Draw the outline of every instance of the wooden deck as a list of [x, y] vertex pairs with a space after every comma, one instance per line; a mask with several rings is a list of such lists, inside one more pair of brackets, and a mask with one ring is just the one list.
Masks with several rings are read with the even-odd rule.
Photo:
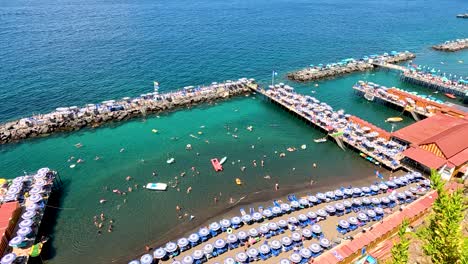
[[[327, 137], [335, 141], [335, 138], [331, 137], [328, 133], [328, 129], [320, 124], [315, 122], [299, 111], [293, 107], [289, 106], [285, 104], [279, 100], [268, 95], [265, 90], [258, 87], [249, 86], [252, 90], [263, 95], [271, 101], [280, 106], [294, 115], [307, 123], [319, 128], [322, 132], [327, 133]], [[358, 146], [352, 142], [348, 140], [343, 137], [340, 138], [350, 147], [353, 148], [356, 152], [361, 152], [374, 159], [385, 166], [393, 171], [397, 170], [401, 168], [400, 164], [395, 166], [388, 161], [384, 160], [363, 148]], [[389, 138], [389, 133], [384, 130], [373, 125], [355, 116], [350, 117], [358, 123], [370, 127], [372, 131], [375, 131], [383, 134], [383, 136]], [[358, 120], [364, 121], [362, 122], [357, 122]]]

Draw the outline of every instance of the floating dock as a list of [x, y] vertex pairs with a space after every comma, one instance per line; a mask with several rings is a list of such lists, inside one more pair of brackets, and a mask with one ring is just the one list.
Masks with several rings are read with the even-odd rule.
[[105, 101], [99, 104], [89, 104], [80, 108], [76, 106], [56, 108], [56, 111], [46, 114], [37, 115], [6, 123], [0, 125], [0, 144], [18, 141], [29, 138], [42, 137], [59, 132], [75, 131], [85, 127], [96, 127], [105, 123], [121, 121], [140, 116], [144, 116], [151, 113], [159, 113], [185, 107], [189, 107], [197, 104], [215, 101], [250, 92], [250, 86], [256, 86], [255, 80], [243, 78], [236, 81], [226, 81], [222, 83], [213, 83], [208, 86], [189, 86], [180, 90], [159, 94], [155, 87], [155, 92], [141, 95], [135, 98], [126, 97], [120, 100], [111, 100]]
[[[177, 264], [210, 263], [241, 264], [256, 262], [289, 264], [294, 263], [308, 263], [309, 260], [314, 259], [322, 263], [320, 259], [337, 249], [345, 236], [353, 236], [374, 225], [392, 217], [400, 212], [399, 208], [404, 204], [405, 208], [418, 203], [430, 193], [430, 181], [423, 178], [419, 172], [411, 172], [401, 177], [367, 186], [361, 187], [349, 187], [297, 198], [293, 195], [288, 195], [288, 201], [275, 200], [270, 206], [265, 206], [258, 210], [251, 208], [250, 214], [241, 209], [241, 215], [215, 221], [193, 233], [161, 246], [135, 260], [130, 261], [129, 264], [144, 264], [167, 263]], [[390, 194], [394, 189], [395, 195]]]
[[52, 192], [56, 191], [63, 185], [58, 173], [47, 168], [41, 168], [36, 173], [18, 177], [11, 180], [3, 180], [0, 197], [2, 204], [0, 208], [3, 217], [7, 217], [9, 221], [3, 234], [2, 243], [0, 248], [2, 257], [1, 263], [27, 264], [31, 257], [39, 257], [45, 240], [39, 236], [39, 230]]
[[[468, 38], [464, 38], [466, 39], [458, 39], [444, 42], [444, 43], [432, 46], [433, 49], [435, 50], [444, 51], [453, 52], [464, 49], [468, 48]], [[468, 18], [468, 14], [464, 14], [467, 15]]]
[[392, 51], [390, 54], [386, 53], [379, 55], [364, 56], [363, 58], [359, 59], [350, 58], [341, 60], [340, 62], [323, 65], [324, 64], [313, 65], [301, 70], [294, 72], [288, 74], [288, 79], [301, 82], [312, 81], [327, 78], [329, 78], [354, 72], [360, 72], [374, 69], [375, 65], [373, 64], [390, 63], [396, 63], [410, 60], [416, 57], [414, 54], [408, 51], [400, 52]]
[[334, 140], [342, 149], [346, 143], [350, 148], [360, 152], [362, 157], [377, 165], [382, 165], [392, 170], [398, 170], [401, 166], [400, 161], [403, 157], [400, 153], [405, 149], [402, 145], [389, 140], [389, 133], [354, 116], [348, 114], [344, 114], [344, 110], [334, 111], [332, 107], [316, 99], [316, 98], [295, 93], [293, 88], [286, 85], [280, 84], [281, 85], [272, 86], [267, 90], [256, 88], [251, 88], [255, 91], [263, 95], [270, 101], [275, 103], [299, 118], [325, 132], [329, 138]]
[[374, 66], [383, 68], [391, 70], [396, 70], [401, 72], [400, 76], [401, 80], [407, 82], [412, 83], [426, 87], [432, 89], [452, 94], [458, 96], [463, 100], [468, 96], [468, 77], [459, 76], [458, 80], [456, 75], [449, 74], [441, 73], [433, 68], [426, 67], [422, 67], [419, 65], [410, 64], [408, 67], [406, 67], [385, 62], [383, 63], [374, 63]]
[[359, 81], [353, 88], [357, 94], [363, 97], [369, 101], [374, 101], [388, 105], [397, 110], [409, 113], [416, 121], [418, 121], [423, 118], [429, 117], [439, 113], [447, 114], [456, 117], [464, 118], [468, 113], [429, 96], [422, 96], [405, 91], [394, 87], [390, 88], [369, 82]]

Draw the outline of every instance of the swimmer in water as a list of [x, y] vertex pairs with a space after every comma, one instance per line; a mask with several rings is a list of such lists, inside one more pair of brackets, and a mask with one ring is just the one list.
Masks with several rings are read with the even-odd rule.
[[181, 208], [178, 204], [176, 207], [176, 211], [178, 212], [181, 211]]
[[192, 189], [191, 185], [190, 187], [188, 187], [186, 192], [188, 195], [191, 191]]
[[153, 171], [152, 174], [153, 176], [157, 176], [157, 175], [156, 171]]
[[121, 148], [120, 150], [120, 154], [121, 153], [125, 151], [125, 148]]
[[256, 160], [252, 160], [254, 161], [252, 162], [254, 167], [258, 167], [257, 166]]
[[100, 159], [100, 158], [101, 157], [97, 156], [93, 159], [96, 161]]
[[131, 176], [127, 176], [126, 179], [126, 181], [128, 181], [132, 179], [132, 177]]
[[279, 190], [279, 184], [277, 183], [275, 183], [275, 189], [276, 191]]
[[261, 160], [261, 167], [264, 167], [264, 160]]
[[244, 166], [242, 166], [241, 169], [242, 172], [245, 171], [246, 167]]
[[316, 168], [317, 167], [316, 163], [313, 163], [313, 168]]

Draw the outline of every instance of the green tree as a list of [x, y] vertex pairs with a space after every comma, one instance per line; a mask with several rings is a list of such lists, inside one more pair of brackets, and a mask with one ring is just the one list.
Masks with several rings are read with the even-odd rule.
[[399, 242], [395, 244], [394, 245], [391, 250], [392, 258], [390, 262], [392, 264], [403, 264], [408, 263], [409, 257], [408, 251], [409, 249], [410, 241], [407, 234], [406, 235], [406, 231], [409, 225], [409, 222], [405, 219], [400, 226], [398, 232]]
[[463, 245], [464, 239], [462, 233], [462, 222], [464, 215], [464, 211], [466, 207], [462, 190], [457, 190], [453, 192], [449, 192], [445, 187], [445, 183], [441, 178], [440, 174], [435, 171], [431, 171], [431, 180], [433, 188], [437, 191], [438, 196], [435, 200], [432, 210], [433, 211], [428, 220], [428, 226], [424, 228], [420, 234], [424, 244], [423, 245], [424, 253], [430, 257], [433, 263], [448, 264], [466, 263], [466, 259], [463, 250]]

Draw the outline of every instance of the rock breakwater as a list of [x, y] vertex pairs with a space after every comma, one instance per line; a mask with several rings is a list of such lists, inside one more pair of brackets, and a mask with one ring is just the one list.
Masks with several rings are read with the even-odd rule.
[[413, 53], [407, 51], [401, 52], [392, 51], [390, 54], [386, 53], [382, 55], [375, 55], [365, 56], [360, 59], [356, 59], [352, 58], [344, 59], [339, 62], [325, 65], [321, 64], [317, 65], [318, 66], [312, 65], [304, 69], [294, 72], [288, 74], [288, 79], [301, 82], [311, 81], [338, 76], [354, 72], [360, 72], [374, 69], [375, 64], [390, 63], [395, 63], [410, 60], [416, 57]]
[[243, 78], [233, 82], [227, 81], [220, 84], [216, 83], [203, 87], [197, 87], [189, 86], [177, 91], [159, 94], [157, 91], [152, 93], [144, 94], [136, 98], [132, 98], [126, 97], [118, 101], [114, 100], [105, 101], [99, 104], [88, 104], [82, 108], [75, 106], [58, 108], [53, 112], [45, 114], [37, 115], [5, 123], [0, 125], [0, 144], [19, 141], [30, 138], [47, 136], [54, 133], [61, 132], [75, 131], [85, 127], [97, 127], [106, 123], [127, 120], [136, 117], [154, 113], [158, 113], [210, 102], [226, 99], [233, 96], [249, 93], [251, 86], [256, 86], [255, 80]]
[[447, 41], [442, 44], [432, 46], [433, 49], [441, 51], [445, 51], [452, 52], [468, 48], [468, 38], [464, 38], [466, 39], [460, 39], [449, 41]]

